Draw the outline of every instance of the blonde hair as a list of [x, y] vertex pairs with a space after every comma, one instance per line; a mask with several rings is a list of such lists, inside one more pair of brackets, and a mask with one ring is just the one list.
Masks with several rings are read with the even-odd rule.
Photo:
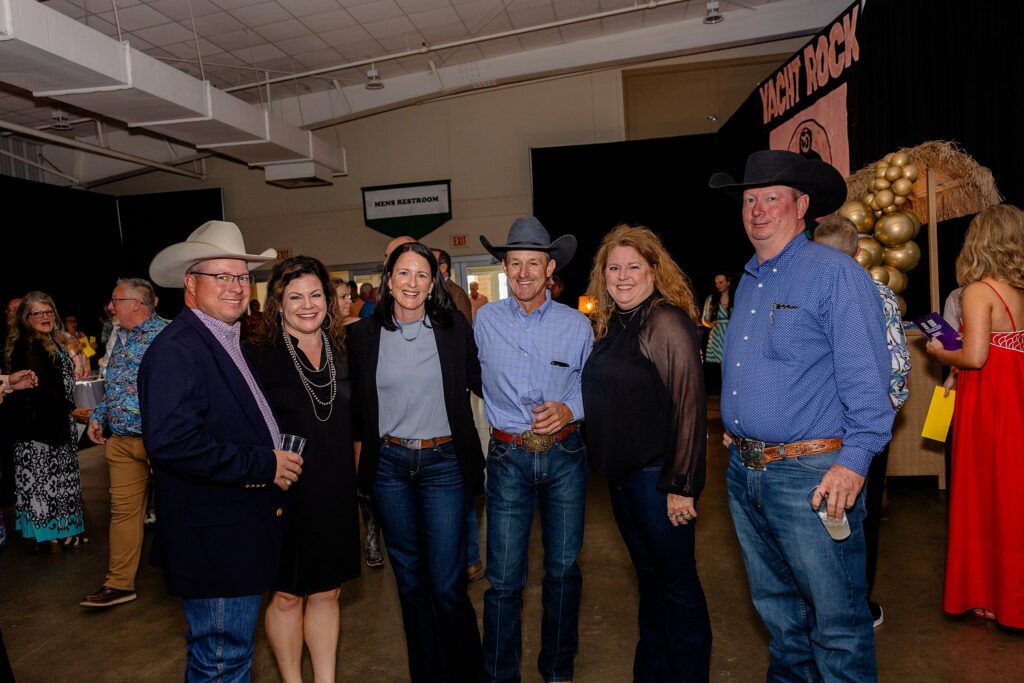
[[965, 238], [964, 245], [956, 261], [957, 282], [963, 287], [987, 277], [1006, 280], [1015, 289], [1024, 290], [1024, 212], [1012, 205], [998, 204], [987, 208], [977, 214], [970, 224]]
[[[56, 358], [58, 351], [58, 343], [62, 345], [67, 341], [68, 336], [64, 331], [62, 319], [52, 298], [46, 293], [39, 291], [31, 291], [24, 296], [15, 313], [15, 319], [9, 332], [5, 347], [5, 363], [9, 368], [11, 355], [14, 345], [20, 338], [33, 339], [38, 339], [51, 358]], [[50, 305], [54, 313], [54, 326], [51, 334], [43, 334], [35, 330], [29, 322], [32, 306], [38, 304]]]
[[600, 339], [606, 334], [609, 320], [616, 309], [614, 301], [608, 293], [605, 277], [605, 271], [610, 253], [616, 246], [633, 247], [653, 269], [656, 298], [654, 305], [666, 302], [683, 310], [695, 323], [699, 316], [690, 279], [678, 266], [655, 233], [645, 226], [632, 226], [623, 224], [615, 227], [605, 236], [596, 255], [591, 272], [587, 295], [599, 303], [592, 316], [595, 328], [595, 339]]

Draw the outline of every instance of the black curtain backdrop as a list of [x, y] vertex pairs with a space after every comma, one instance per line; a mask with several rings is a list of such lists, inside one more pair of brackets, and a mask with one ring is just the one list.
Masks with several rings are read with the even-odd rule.
[[[1024, 205], [1024, 87], [1024, 53], [1019, 44], [1024, 20], [1024, 3], [991, 3], [976, 12], [928, 0], [868, 0], [859, 21], [860, 60], [848, 76], [848, 102], [851, 172], [877, 160], [892, 151], [934, 140], [955, 141], [981, 165], [990, 168], [1008, 204]], [[575, 232], [582, 245], [567, 275], [573, 297], [582, 291], [594, 249], [601, 236], [617, 221], [645, 222], [661, 234], [682, 267], [690, 274], [701, 297], [711, 292], [711, 278], [718, 269], [738, 274], [753, 251], [743, 232], [738, 204], [706, 191], [710, 173], [723, 170], [741, 178], [747, 155], [768, 146], [769, 127], [763, 125], [761, 101], [756, 89], [715, 136], [694, 136], [587, 146], [532, 150], [535, 214], [555, 233]], [[939, 223], [940, 289], [943, 297], [956, 286], [954, 264], [971, 216]], [[927, 257], [923, 256], [905, 293], [909, 320], [928, 313]], [[917, 239], [923, 255], [927, 254], [927, 235], [924, 229]], [[800, 103], [812, 104], [817, 96]]]
[[[37, 289], [52, 295], [60, 315], [76, 314], [81, 329], [98, 338], [101, 326], [99, 317], [118, 277], [148, 277], [148, 263], [163, 246], [182, 240], [204, 221], [223, 218], [220, 189], [150, 194], [117, 197], [0, 176], [0, 195], [6, 198], [7, 211], [4, 222], [5, 262], [0, 280], [0, 295], [4, 309], [10, 299]], [[181, 290], [159, 290], [161, 315], [174, 316], [182, 305]]]
[[532, 150], [534, 213], [554, 237], [567, 233], [576, 235], [579, 244], [575, 257], [564, 270], [559, 271], [567, 283], [561, 302], [575, 307], [579, 296], [585, 292], [594, 256], [603, 236], [619, 223], [646, 225], [659, 234], [677, 262], [694, 281], [695, 289], [702, 296], [710, 293], [714, 276], [718, 271], [738, 275], [749, 256], [742, 225], [737, 222], [725, 227], [718, 217], [733, 207], [738, 217], [738, 204], [709, 191], [707, 181], [718, 153], [715, 135], [698, 135], [626, 142], [538, 149]]

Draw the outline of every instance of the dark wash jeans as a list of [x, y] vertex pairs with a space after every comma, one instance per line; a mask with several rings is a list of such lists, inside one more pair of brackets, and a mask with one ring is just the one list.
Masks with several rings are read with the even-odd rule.
[[770, 635], [771, 660], [767, 676], [769, 683], [780, 681], [865, 683], [877, 680], [873, 624], [867, 602], [867, 583], [865, 575], [864, 494], [860, 495], [852, 509], [846, 511], [852, 534], [842, 542], [833, 541], [809, 502], [811, 494], [835, 460], [837, 453], [824, 453], [770, 462], [764, 472], [744, 468], [736, 445], [732, 445], [727, 475], [730, 509], [743, 554], [754, 604]]
[[407, 644], [411, 682], [416, 683], [468, 683], [478, 680], [481, 664], [480, 638], [475, 611], [467, 595], [465, 515], [468, 495], [452, 443], [429, 449], [410, 449], [384, 441], [372, 492], [372, 500], [384, 537], [399, 593]]
[[545, 681], [568, 681], [573, 679], [573, 660], [578, 644], [578, 616], [582, 576], [576, 560], [583, 540], [586, 476], [585, 448], [579, 431], [545, 451], [534, 453], [491, 438], [487, 458], [487, 578], [492, 586], [484, 594], [484, 666], [481, 680], [485, 682], [517, 683], [520, 679], [522, 592], [527, 580], [528, 547], [535, 506], [540, 506], [545, 574], [542, 585], [543, 620], [538, 668]]
[[655, 489], [662, 465], [660, 461], [617, 481], [609, 482], [612, 511], [637, 573], [639, 592], [639, 641], [636, 647], [633, 671], [634, 683], [701, 683], [709, 681], [712, 635], [706, 599], [698, 576], [695, 555], [695, 520], [686, 525], [673, 526], [667, 517], [667, 495]]
[[239, 597], [186, 599], [182, 603], [188, 627], [187, 639], [187, 660], [185, 678], [186, 683], [249, 683], [253, 654], [253, 637], [258, 616], [261, 595]]

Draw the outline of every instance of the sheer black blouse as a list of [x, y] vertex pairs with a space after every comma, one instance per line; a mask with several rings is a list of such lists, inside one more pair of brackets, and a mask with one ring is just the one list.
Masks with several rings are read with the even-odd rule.
[[696, 497], [704, 487], [706, 464], [706, 407], [698, 339], [694, 325], [684, 311], [653, 296], [632, 311], [618, 311], [609, 321], [607, 334], [596, 343], [582, 374], [583, 401], [585, 410], [588, 457], [598, 470], [613, 480], [621, 479], [653, 463], [662, 462], [657, 488], [663, 492]]

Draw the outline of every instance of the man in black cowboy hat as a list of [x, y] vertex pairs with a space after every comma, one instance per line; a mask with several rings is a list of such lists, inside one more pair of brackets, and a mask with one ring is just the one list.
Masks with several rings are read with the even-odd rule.
[[537, 218], [517, 218], [510, 230], [506, 245], [494, 246], [481, 235], [481, 244], [502, 262], [512, 296], [479, 309], [474, 330], [479, 351], [488, 423], [492, 426], [487, 459], [487, 577], [491, 585], [484, 595], [484, 668], [481, 681], [517, 683], [520, 678], [522, 592], [526, 582], [528, 544], [535, 506], [540, 505], [545, 569], [542, 598], [544, 612], [538, 668], [545, 681], [573, 681], [573, 660], [578, 644], [578, 615], [582, 578], [576, 559], [582, 544], [586, 477], [585, 449], [578, 425], [583, 416], [580, 376], [594, 339], [588, 319], [575, 310], [552, 300], [545, 286], [555, 270], [569, 263], [577, 244], [571, 234], [552, 240]]
[[770, 150], [750, 155], [742, 183], [720, 173], [711, 177], [710, 186], [742, 198], [743, 225], [755, 251], [738, 286], [733, 316], [726, 336], [723, 363], [722, 420], [732, 440], [727, 478], [731, 512], [744, 555], [753, 602], [771, 636], [768, 680], [872, 681], [877, 678], [872, 624], [865, 577], [864, 502], [860, 494], [871, 459], [889, 441], [893, 416], [887, 393], [890, 367], [880, 300], [870, 277], [856, 262], [833, 249], [806, 240], [803, 221], [830, 214], [846, 199], [844, 178], [831, 165], [790, 152]]

